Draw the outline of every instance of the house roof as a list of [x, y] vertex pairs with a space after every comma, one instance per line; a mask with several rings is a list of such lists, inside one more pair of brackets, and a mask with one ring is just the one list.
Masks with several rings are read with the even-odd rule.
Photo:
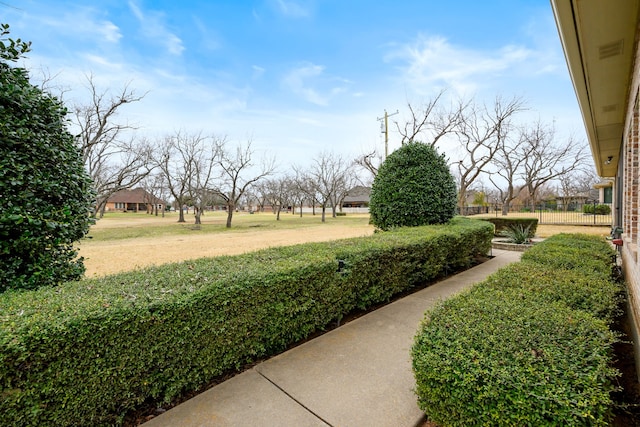
[[626, 116], [636, 47], [635, 40], [640, 0], [591, 1], [573, 0], [550, 0], [574, 88], [582, 114], [597, 172], [601, 177], [612, 177], [616, 175]]
[[121, 190], [113, 194], [107, 201], [109, 203], [141, 203], [162, 204], [166, 205], [166, 202], [152, 195], [148, 192], [142, 188], [134, 188], [136, 189], [125, 190]]
[[344, 198], [343, 203], [348, 202], [346, 203], [352, 202], [350, 203], [357, 202], [370, 202], [370, 197], [371, 187], [357, 186], [348, 191], [347, 196]]

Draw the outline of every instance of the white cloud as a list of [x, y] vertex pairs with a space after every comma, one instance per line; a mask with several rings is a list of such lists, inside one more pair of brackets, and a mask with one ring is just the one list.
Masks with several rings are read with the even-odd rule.
[[97, 31], [102, 35], [104, 39], [110, 42], [116, 43], [122, 38], [122, 34], [120, 33], [120, 29], [116, 25], [109, 21], [103, 21], [100, 26], [97, 27]]
[[140, 23], [142, 33], [150, 40], [154, 42], [163, 44], [169, 53], [173, 55], [179, 56], [185, 49], [181, 39], [166, 28], [163, 22], [164, 18], [164, 14], [160, 12], [150, 12], [146, 13], [133, 1], [129, 1], [129, 8]]
[[293, 69], [285, 75], [282, 81], [285, 87], [308, 102], [321, 106], [327, 106], [333, 98], [343, 93], [347, 92], [350, 81], [339, 77], [325, 75], [325, 67], [323, 66], [310, 63], [305, 63], [298, 67]]
[[324, 106], [328, 105], [328, 97], [320, 95], [315, 89], [309, 85], [308, 80], [314, 79], [322, 75], [325, 67], [312, 64], [308, 64], [294, 69], [285, 76], [283, 80], [284, 84], [294, 93], [302, 97], [309, 102], [319, 105]]
[[91, 63], [98, 65], [105, 68], [118, 69], [118, 70], [122, 69], [121, 64], [117, 64], [105, 57], [92, 54], [87, 54], [83, 56]]
[[442, 37], [429, 37], [420, 36], [414, 43], [402, 47], [397, 51], [386, 58], [391, 61], [397, 59], [403, 62], [404, 78], [411, 84], [418, 88], [430, 88], [438, 86], [451, 88], [459, 94], [468, 94], [475, 91], [481, 85], [483, 81], [503, 74], [508, 70], [521, 65], [530, 60], [534, 52], [524, 47], [508, 45], [494, 52], [487, 52], [454, 46]]

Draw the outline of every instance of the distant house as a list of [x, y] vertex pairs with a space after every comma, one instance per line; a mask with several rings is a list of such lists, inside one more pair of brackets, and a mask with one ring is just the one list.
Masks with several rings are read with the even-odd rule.
[[156, 197], [142, 188], [136, 188], [129, 190], [121, 190], [113, 194], [107, 201], [105, 208], [105, 212], [150, 212], [155, 210], [156, 206], [159, 213], [165, 210], [168, 203]]
[[613, 195], [614, 179], [600, 179], [602, 180], [593, 187], [599, 191], [599, 198], [598, 196], [599, 203], [612, 204], [613, 200]]
[[591, 203], [598, 200], [598, 192], [594, 188], [594, 190], [587, 192], [578, 193], [570, 196], [556, 196], [555, 198], [556, 208], [559, 210], [569, 211], [573, 211], [577, 209], [582, 209], [582, 206], [586, 204]]
[[357, 186], [347, 192], [347, 194], [342, 203], [342, 208], [364, 208], [369, 206], [371, 187]]

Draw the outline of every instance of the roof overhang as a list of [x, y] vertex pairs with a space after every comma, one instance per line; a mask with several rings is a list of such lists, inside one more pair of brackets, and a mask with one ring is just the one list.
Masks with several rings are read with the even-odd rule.
[[574, 88], [582, 114], [597, 172], [601, 177], [612, 177], [616, 175], [622, 141], [636, 47], [635, 42], [640, 0], [550, 0]]

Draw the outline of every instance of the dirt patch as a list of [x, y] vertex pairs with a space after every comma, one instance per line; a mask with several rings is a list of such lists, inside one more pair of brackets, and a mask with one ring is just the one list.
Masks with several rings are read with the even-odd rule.
[[[326, 241], [344, 238], [365, 236], [373, 234], [373, 226], [333, 225], [329, 227], [311, 227], [303, 229], [279, 230], [265, 230], [259, 228], [243, 232], [206, 234], [195, 234], [190, 236], [178, 235], [161, 237], [126, 239], [102, 242], [84, 241], [80, 243], [80, 255], [85, 257], [86, 277], [96, 277], [150, 266], [199, 258], [226, 255], [235, 255], [265, 248], [290, 245], [308, 242]], [[109, 222], [108, 227], [117, 227]]]

